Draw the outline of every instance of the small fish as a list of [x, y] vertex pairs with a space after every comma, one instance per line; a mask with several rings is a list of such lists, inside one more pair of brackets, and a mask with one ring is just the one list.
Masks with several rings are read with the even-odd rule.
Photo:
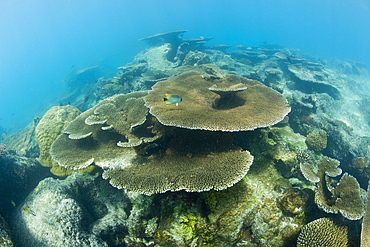
[[35, 212], [27, 207], [25, 206], [22, 208], [23, 210], [24, 211], [28, 214], [30, 214], [34, 216], [36, 216]]
[[101, 87], [101, 89], [106, 89], [117, 85], [113, 83], [108, 83], [110, 84], [106, 84]]
[[16, 203], [12, 200], [11, 199], [11, 203], [13, 207], [16, 207]]
[[181, 96], [174, 94], [165, 94], [165, 96], [162, 100], [166, 102], [166, 104], [176, 104], [177, 107], [179, 105], [177, 104], [183, 100], [181, 97]]

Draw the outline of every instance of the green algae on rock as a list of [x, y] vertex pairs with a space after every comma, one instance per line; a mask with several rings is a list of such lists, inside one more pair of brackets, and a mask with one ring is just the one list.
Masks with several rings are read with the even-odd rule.
[[252, 167], [248, 174], [238, 183], [231, 187], [221, 191], [213, 190], [201, 193], [185, 193], [181, 192], [157, 195], [163, 214], [155, 235], [155, 242], [162, 246], [233, 246], [246, 245], [289, 246], [304, 224], [304, 212], [295, 216], [285, 213], [279, 206], [278, 199], [284, 193], [273, 188], [284, 181], [284, 185], [290, 186], [286, 179], [282, 178], [273, 165], [265, 160], [260, 160]]

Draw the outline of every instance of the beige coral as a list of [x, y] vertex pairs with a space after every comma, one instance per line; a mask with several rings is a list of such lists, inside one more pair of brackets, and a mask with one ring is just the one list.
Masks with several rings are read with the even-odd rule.
[[65, 168], [61, 167], [54, 161], [52, 159], [50, 155], [50, 147], [57, 137], [61, 134], [63, 129], [81, 112], [74, 107], [70, 105], [64, 106], [55, 106], [49, 109], [44, 115], [36, 127], [35, 132], [35, 139], [40, 149], [40, 155], [37, 159], [40, 163], [42, 165], [46, 167], [51, 167], [51, 172], [58, 176], [64, 176], [69, 175], [72, 171]]
[[125, 167], [119, 167], [105, 171], [103, 177], [107, 179], [110, 178], [110, 183], [116, 187], [149, 195], [156, 193], [162, 193], [166, 191], [174, 191], [183, 190], [194, 192], [207, 191], [211, 189], [222, 190], [232, 186], [246, 175], [253, 160], [253, 158], [248, 151], [243, 151], [232, 144], [232, 140], [229, 133], [184, 130], [180, 129], [176, 129], [171, 139], [170, 143], [166, 146], [163, 154], [159, 153], [151, 156], [135, 159], [132, 164]]
[[348, 247], [348, 228], [345, 226], [329, 218], [320, 218], [311, 222], [304, 226], [298, 238], [297, 243], [297, 247], [304, 247], [323, 246]]
[[370, 182], [369, 180], [367, 191], [367, 199], [366, 212], [362, 222], [361, 239], [361, 246], [364, 247], [370, 247]]
[[[282, 120], [290, 111], [289, 107], [286, 100], [281, 94], [257, 81], [251, 80], [233, 75], [227, 75], [223, 78], [205, 77], [196, 72], [187, 72], [165, 81], [157, 82], [145, 98], [145, 105], [150, 108], [150, 113], [154, 115], [164, 125], [174, 126], [191, 129], [199, 129], [217, 131], [235, 131], [252, 130], [259, 127], [264, 127], [272, 125]], [[181, 96], [183, 100], [178, 106], [164, 104], [162, 101], [164, 94], [176, 94]]]
[[329, 213], [340, 213], [348, 219], [353, 220], [361, 219], [364, 214], [364, 206], [360, 194], [360, 187], [356, 179], [347, 173], [344, 173], [339, 182], [332, 181], [331, 177], [339, 176], [343, 171], [338, 167], [340, 163], [337, 160], [324, 156], [320, 160], [317, 165], [306, 162], [301, 162], [300, 165], [301, 171], [307, 180], [316, 183], [315, 196], [315, 201], [319, 208]]
[[137, 146], [143, 143], [153, 141], [157, 139], [161, 136], [161, 129], [155, 127], [153, 122], [147, 117], [148, 111], [144, 104], [142, 97], [147, 92], [136, 92], [124, 95], [117, 95], [102, 101], [97, 105], [81, 114], [67, 126], [63, 132], [53, 143], [50, 152], [53, 159], [58, 162], [61, 166], [72, 169], [81, 169], [87, 167], [93, 163], [102, 167], [108, 167], [123, 166], [127, 165], [136, 154], [132, 146]]

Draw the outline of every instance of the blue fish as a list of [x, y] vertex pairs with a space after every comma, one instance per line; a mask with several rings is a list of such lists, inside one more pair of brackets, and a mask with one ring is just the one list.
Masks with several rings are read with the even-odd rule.
[[179, 105], [177, 104], [183, 100], [181, 97], [181, 96], [174, 94], [165, 94], [165, 96], [162, 100], [166, 102], [166, 104], [176, 104], [177, 107]]

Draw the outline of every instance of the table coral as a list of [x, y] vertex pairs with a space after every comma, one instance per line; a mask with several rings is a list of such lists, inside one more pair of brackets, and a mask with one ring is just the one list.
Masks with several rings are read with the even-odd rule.
[[[263, 85], [262, 83], [233, 75], [227, 75], [223, 78], [204, 78], [199, 73], [193, 72], [187, 72], [166, 81], [162, 81], [157, 83], [145, 98], [145, 105], [150, 108], [150, 113], [154, 115], [163, 125], [175, 126], [183, 128], [208, 130], [217, 131], [235, 131], [252, 130], [259, 127], [264, 127], [272, 125], [280, 121], [290, 112], [290, 108], [287, 103], [286, 99], [276, 91]], [[178, 106], [169, 106], [160, 101], [165, 93], [178, 94], [184, 99]]]

